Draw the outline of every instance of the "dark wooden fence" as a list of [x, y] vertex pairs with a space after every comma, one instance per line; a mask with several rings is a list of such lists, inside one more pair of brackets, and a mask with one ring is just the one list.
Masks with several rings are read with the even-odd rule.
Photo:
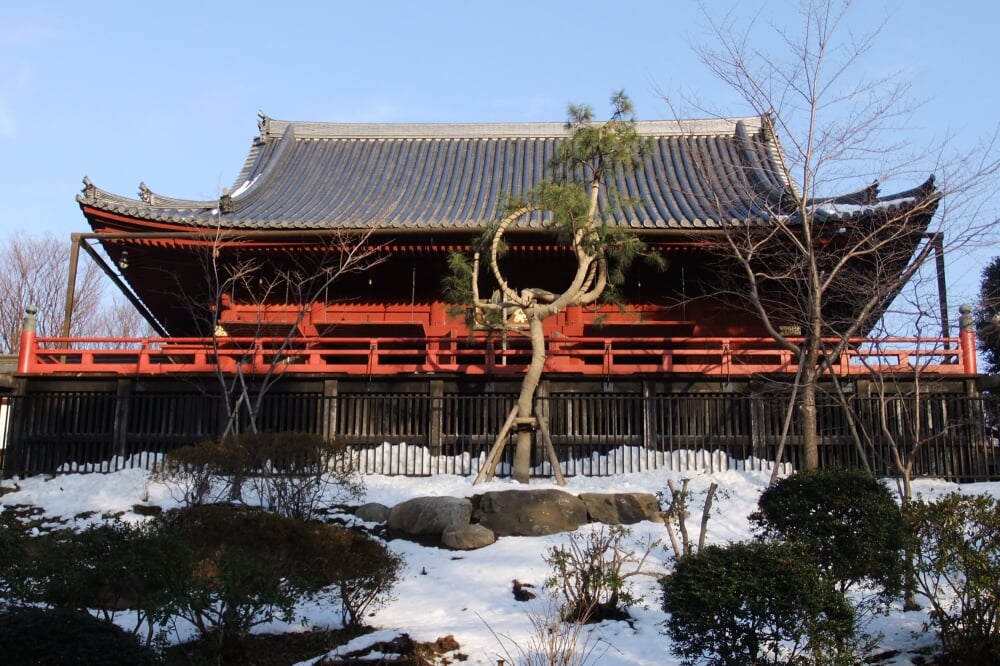
[[[655, 469], [687, 470], [764, 469], [777, 459], [795, 469], [800, 465], [802, 436], [795, 419], [779, 457], [779, 447], [788, 396], [725, 393], [665, 395], [553, 393], [538, 400], [539, 413], [545, 416], [566, 475], [604, 475]], [[258, 421], [265, 431], [313, 431], [352, 446], [362, 472], [368, 474], [476, 474], [516, 397], [508, 394], [453, 395], [428, 393], [362, 391], [325, 395], [321, 392], [274, 393], [267, 395]], [[4, 475], [8, 476], [75, 471], [111, 471], [130, 466], [149, 467], [163, 452], [211, 437], [222, 429], [224, 409], [219, 397], [196, 391], [90, 391], [49, 391], [9, 397]], [[820, 408], [820, 455], [822, 466], [868, 467], [881, 475], [893, 475], [892, 448], [907, 452], [919, 443], [913, 474], [967, 481], [997, 478], [996, 404], [990, 398], [948, 394], [883, 399], [850, 395], [847, 408], [828, 399]], [[535, 474], [549, 476], [548, 463], [539, 456]], [[508, 474], [512, 445], [497, 473]]]

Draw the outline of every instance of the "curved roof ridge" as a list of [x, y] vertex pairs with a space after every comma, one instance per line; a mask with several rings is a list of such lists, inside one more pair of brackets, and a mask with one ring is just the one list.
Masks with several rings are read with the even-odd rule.
[[[294, 127], [296, 139], [336, 139], [355, 138], [362, 139], [411, 138], [415, 139], [484, 138], [560, 138], [569, 135], [565, 122], [496, 122], [474, 123], [348, 123], [284, 121], [262, 116], [260, 140], [264, 142], [281, 138], [288, 127]], [[637, 131], [644, 136], [725, 135], [734, 134], [737, 123], [743, 122], [751, 132], [760, 130], [763, 124], [760, 116], [749, 117], [664, 120], [635, 120]]]
[[189, 209], [200, 210], [209, 210], [218, 206], [218, 200], [197, 200], [173, 198], [156, 194], [141, 182], [137, 198], [129, 197], [112, 193], [102, 189], [93, 184], [88, 177], [83, 178], [84, 187], [76, 197], [78, 203], [94, 205], [98, 203], [111, 206], [123, 206], [133, 210], [139, 203], [144, 208], [153, 209], [157, 208], [169, 210]]
[[238, 212], [259, 199], [261, 192], [266, 192], [267, 186], [274, 177], [287, 163], [292, 150], [290, 146], [295, 140], [297, 135], [297, 130], [295, 126], [290, 125], [285, 127], [282, 133], [282, 140], [278, 142], [277, 147], [264, 159], [258, 161], [250, 167], [243, 183], [239, 184], [229, 195], [234, 205], [233, 210], [225, 212]]

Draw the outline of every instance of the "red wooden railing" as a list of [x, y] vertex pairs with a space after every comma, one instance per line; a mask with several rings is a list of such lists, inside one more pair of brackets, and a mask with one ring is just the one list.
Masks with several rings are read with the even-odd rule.
[[[531, 358], [530, 343], [520, 336], [505, 344], [494, 338], [440, 337], [318, 338], [215, 338], [40, 338], [32, 331], [22, 336], [18, 370], [22, 374], [94, 373], [116, 375], [159, 375], [242, 370], [246, 373], [342, 374], [379, 376], [427, 373], [452, 373], [470, 375], [514, 375], [523, 372]], [[766, 373], [796, 373], [797, 358], [767, 338], [637, 337], [557, 337], [549, 339], [546, 372], [593, 376], [617, 376], [641, 373], [665, 373], [712, 376], [745, 376]], [[850, 348], [829, 362], [839, 376], [863, 375], [872, 371], [912, 373], [917, 370], [938, 375], [976, 375], [975, 345], [970, 333], [964, 332], [960, 338], [894, 338], [853, 340]]]

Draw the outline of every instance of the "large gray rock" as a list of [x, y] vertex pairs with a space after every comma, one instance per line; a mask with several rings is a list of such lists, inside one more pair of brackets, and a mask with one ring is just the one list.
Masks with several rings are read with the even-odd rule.
[[582, 493], [578, 496], [585, 505], [591, 521], [612, 525], [617, 524], [632, 524], [646, 520], [657, 522], [663, 522], [658, 500], [654, 494], [648, 493], [623, 493], [615, 494]]
[[379, 503], [368, 503], [357, 507], [354, 515], [363, 521], [374, 523], [383, 523], [387, 521], [390, 511], [389, 507]]
[[478, 524], [470, 524], [468, 525], [453, 525], [446, 528], [441, 535], [441, 542], [443, 546], [455, 550], [474, 550], [488, 546], [496, 541], [496, 536], [490, 529]]
[[472, 514], [472, 502], [465, 498], [441, 497], [420, 497], [411, 499], [396, 505], [390, 509], [387, 524], [389, 528], [409, 535], [439, 537], [446, 528], [455, 525], [468, 525]]
[[488, 492], [480, 496], [476, 519], [478, 523], [489, 529], [498, 536], [539, 536], [574, 530], [588, 522], [586, 507], [578, 497], [562, 491], [551, 489], [538, 490], [519, 490]]

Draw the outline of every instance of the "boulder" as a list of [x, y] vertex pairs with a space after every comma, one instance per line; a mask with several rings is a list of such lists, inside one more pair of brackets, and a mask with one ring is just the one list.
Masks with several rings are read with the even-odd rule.
[[632, 524], [646, 520], [657, 522], [663, 522], [661, 511], [657, 497], [650, 493], [621, 493], [615, 494], [581, 493], [579, 497], [586, 507], [590, 520], [611, 525], [616, 524]]
[[479, 497], [478, 508], [475, 518], [478, 523], [489, 529], [497, 536], [539, 536], [574, 530], [588, 522], [587, 509], [579, 497], [556, 489], [519, 490], [488, 492]]
[[354, 513], [356, 517], [365, 522], [374, 523], [383, 523], [387, 521], [389, 516], [390, 511], [389, 507], [379, 503], [367, 503], [356, 508]]
[[472, 513], [472, 502], [465, 498], [441, 497], [417, 497], [393, 506], [388, 515], [388, 527], [392, 530], [414, 536], [430, 536], [439, 537], [445, 529], [451, 526], [469, 524]]
[[474, 550], [488, 546], [496, 542], [496, 536], [490, 529], [478, 524], [471, 524], [467, 525], [453, 525], [444, 529], [441, 536], [441, 545], [454, 550]]

